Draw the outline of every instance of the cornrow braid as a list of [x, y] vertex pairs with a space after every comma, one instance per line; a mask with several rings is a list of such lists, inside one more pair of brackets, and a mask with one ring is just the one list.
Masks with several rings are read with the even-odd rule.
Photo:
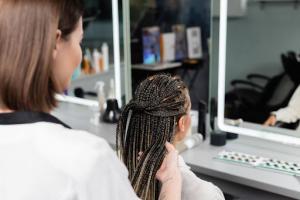
[[[144, 200], [153, 200], [158, 199], [160, 191], [160, 184], [155, 178], [156, 174], [162, 163], [166, 153], [165, 144], [167, 141], [172, 142], [175, 132], [178, 119], [187, 112], [187, 107], [188, 101], [187, 97], [188, 93], [185, 85], [181, 79], [177, 77], [173, 77], [169, 75], [162, 74], [150, 77], [140, 83], [136, 90], [133, 98], [123, 109], [117, 128], [116, 148], [119, 156], [126, 166], [129, 172], [129, 178], [134, 189], [138, 196]], [[139, 152], [143, 152], [139, 159]]]

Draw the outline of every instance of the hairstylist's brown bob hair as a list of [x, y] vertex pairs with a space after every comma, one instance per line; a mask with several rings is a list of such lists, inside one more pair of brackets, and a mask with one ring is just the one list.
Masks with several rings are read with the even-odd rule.
[[67, 40], [69, 35], [76, 27], [83, 12], [83, 6], [81, 0], [0, 0], [0, 95], [0, 108], [4, 108], [14, 110], [40, 111], [47, 112], [57, 105], [54, 95], [58, 90], [52, 72], [52, 54], [55, 47], [57, 29], [62, 30], [62, 38]]

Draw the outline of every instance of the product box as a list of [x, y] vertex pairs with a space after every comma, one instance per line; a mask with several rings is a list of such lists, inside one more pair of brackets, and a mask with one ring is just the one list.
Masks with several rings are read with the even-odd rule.
[[186, 35], [186, 30], [185, 25], [182, 24], [172, 25], [172, 30], [175, 34], [175, 60], [182, 60], [186, 58], [187, 56], [187, 52]]
[[159, 27], [155, 26], [151, 27], [147, 27], [143, 28], [142, 32], [143, 46], [143, 63], [146, 64], [153, 64], [157, 63], [161, 61], [160, 54], [160, 31]]
[[165, 33], [161, 34], [160, 46], [161, 52], [161, 61], [163, 62], [167, 62], [174, 61], [175, 59], [175, 33]]
[[203, 54], [202, 48], [201, 37], [201, 31], [200, 27], [189, 27], [191, 28], [187, 28], [187, 38], [188, 54], [188, 58], [193, 59], [198, 59], [202, 58]]

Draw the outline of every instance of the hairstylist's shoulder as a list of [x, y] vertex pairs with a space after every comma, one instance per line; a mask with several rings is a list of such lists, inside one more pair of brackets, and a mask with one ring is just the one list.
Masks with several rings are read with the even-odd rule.
[[56, 139], [60, 141], [60, 144], [73, 149], [74, 150], [73, 148], [83, 151], [90, 151], [110, 149], [110, 148], [106, 140], [102, 138], [84, 130], [71, 129], [67, 128], [64, 127], [60, 125], [54, 124], [52, 128], [49, 129], [50, 133], [49, 132], [48, 137], [53, 137], [53, 139]]
[[90, 196], [92, 200], [102, 198], [100, 199], [120, 200], [118, 199], [130, 200], [137, 199], [128, 179], [128, 172], [125, 166], [118, 158], [116, 154], [105, 140], [99, 137], [85, 131], [69, 129], [63, 127], [59, 125], [53, 125], [53, 126], [47, 136], [43, 145], [47, 145], [48, 147], [43, 146], [42, 149], [45, 156], [54, 166], [62, 172], [70, 177], [75, 181], [80, 194], [83, 196]]
[[[105, 140], [88, 132], [80, 130], [68, 129], [60, 125], [45, 123], [40, 125], [44, 129], [44, 134], [36, 133], [36, 144], [40, 152], [45, 158], [59, 169], [68, 171], [68, 173], [83, 173], [88, 170], [94, 165], [97, 160], [102, 160], [103, 164], [105, 164], [107, 159], [107, 155], [112, 155], [113, 151]], [[36, 130], [41, 130], [41, 127]]]
[[114, 200], [124, 199], [125, 200], [131, 200], [138, 199], [129, 181], [127, 168], [125, 166], [118, 158], [115, 151], [113, 151], [105, 140], [101, 138], [84, 131], [73, 130], [69, 130], [71, 134], [76, 135], [77, 139], [85, 143], [84, 146], [89, 146], [84, 148], [88, 151], [86, 156], [90, 157], [91, 163], [92, 165], [88, 168], [86, 176], [93, 185], [100, 187], [100, 185], [106, 186], [100, 189], [98, 187], [95, 192], [95, 196], [104, 195], [107, 199]]

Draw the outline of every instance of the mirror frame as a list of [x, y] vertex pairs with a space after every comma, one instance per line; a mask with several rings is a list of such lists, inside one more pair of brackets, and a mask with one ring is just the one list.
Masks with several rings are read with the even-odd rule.
[[[217, 124], [218, 128], [222, 131], [240, 134], [263, 139], [277, 142], [295, 146], [300, 146], [300, 138], [284, 135], [277, 134], [277, 133], [258, 130], [251, 129], [247, 128], [233, 126], [227, 125], [229, 124], [224, 123], [225, 117], [224, 119], [225, 101], [225, 80], [226, 73], [225, 75], [226, 69], [226, 51], [227, 29], [227, 20], [228, 0], [220, 0], [220, 21], [219, 27], [220, 25], [219, 34], [219, 50], [218, 73], [218, 105], [217, 120]], [[300, 137], [300, 132], [299, 135]]]

